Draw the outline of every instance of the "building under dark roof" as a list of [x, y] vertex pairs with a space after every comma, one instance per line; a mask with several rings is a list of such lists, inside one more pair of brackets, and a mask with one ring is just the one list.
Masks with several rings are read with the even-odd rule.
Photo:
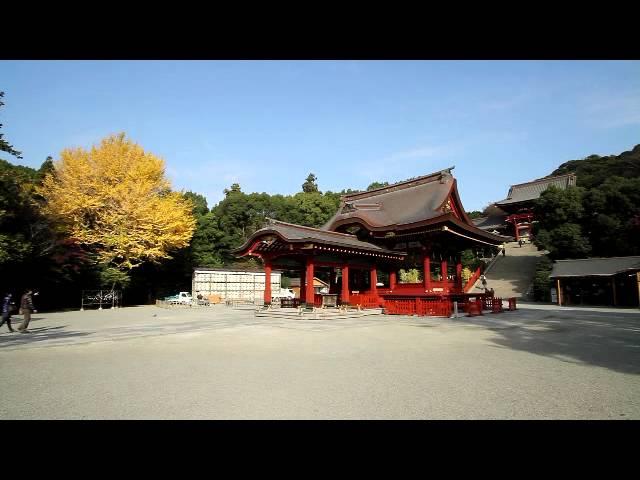
[[562, 176], [549, 177], [511, 186], [506, 198], [491, 205], [491, 212], [488, 216], [475, 219], [474, 224], [480, 229], [491, 232], [496, 231], [502, 234], [512, 235], [518, 240], [522, 237], [531, 237], [532, 224], [535, 220], [533, 214], [534, 201], [551, 186], [563, 189], [576, 185], [576, 174], [567, 174]]
[[489, 232], [496, 233], [493, 231], [499, 232], [503, 232], [506, 230], [505, 219], [506, 215], [491, 215], [493, 216], [480, 217], [473, 220], [474, 225], [478, 228]]
[[250, 251], [255, 254], [286, 252], [289, 244], [300, 244], [304, 249], [304, 244], [320, 244], [328, 249], [346, 249], [362, 255], [382, 257], [391, 255], [395, 259], [399, 259], [403, 252], [388, 250], [377, 245], [359, 240], [355, 235], [336, 232], [292, 224], [271, 219], [267, 219], [268, 225], [254, 233], [250, 239], [234, 252], [240, 252], [246, 249], [255, 237], [261, 237], [261, 241]]
[[[314, 301], [312, 281], [316, 272], [321, 271], [330, 281], [330, 292], [339, 294], [342, 302], [348, 303], [351, 294], [361, 295], [363, 291], [377, 299], [378, 268], [388, 285], [387, 290], [395, 295], [404, 290], [396, 282], [396, 272], [402, 268], [416, 268], [423, 272], [423, 282], [405, 287], [404, 293], [438, 296], [463, 293], [461, 252], [469, 248], [480, 246], [496, 247], [504, 242], [505, 238], [477, 228], [465, 212], [457, 190], [457, 181], [450, 172], [454, 167], [378, 189], [342, 196], [337, 213], [321, 228], [314, 228], [272, 220], [263, 228], [257, 231], [241, 246], [233, 252], [239, 256], [253, 256], [263, 259], [266, 273], [272, 268], [283, 269], [301, 276], [301, 298], [307, 303]], [[265, 303], [270, 302], [269, 293], [265, 289]]]
[[457, 182], [451, 173], [451, 169], [445, 170], [369, 191], [356, 193], [343, 196], [338, 211], [321, 229], [348, 232], [368, 231], [374, 237], [388, 236], [391, 231], [397, 236], [423, 227], [446, 224], [463, 234], [471, 236], [482, 243], [499, 244], [505, 240], [476, 227], [463, 208], [457, 189]]
[[527, 204], [536, 199], [552, 185], [560, 189], [565, 189], [576, 184], [576, 174], [567, 174], [565, 175], [544, 178], [529, 182], [511, 186], [506, 199], [495, 202], [496, 205], [502, 208], [512, 208], [520, 204]]
[[629, 256], [627, 257], [595, 258], [571, 260], [559, 260], [555, 262], [550, 276], [555, 282], [558, 304], [563, 305], [588, 304], [623, 306], [640, 306], [640, 256]]
[[629, 271], [635, 271], [640, 270], [640, 256], [629, 256], [625, 257], [597, 258], [570, 260], [560, 260], [556, 261], [553, 267], [551, 278], [579, 277], [588, 276], [611, 276]]

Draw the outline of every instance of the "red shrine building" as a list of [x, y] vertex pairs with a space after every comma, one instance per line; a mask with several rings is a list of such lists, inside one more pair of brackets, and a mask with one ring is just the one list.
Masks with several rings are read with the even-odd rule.
[[[233, 252], [239, 257], [250, 256], [260, 258], [263, 263], [266, 276], [264, 303], [270, 305], [272, 298], [269, 279], [273, 269], [285, 272], [300, 279], [300, 301], [308, 306], [318, 305], [323, 300], [314, 291], [313, 278], [322, 276], [329, 281], [329, 294], [337, 298], [337, 303], [374, 307], [385, 305], [385, 301], [414, 298], [449, 300], [464, 298], [466, 288], [474, 284], [479, 272], [463, 285], [460, 255], [464, 249], [480, 247], [496, 247], [512, 238], [493, 234], [476, 227], [464, 211], [458, 192], [456, 180], [451, 173], [452, 168], [377, 189], [343, 196], [338, 211], [322, 228], [314, 228], [270, 220], [267, 226], [257, 231], [240, 247]], [[418, 270], [420, 276], [411, 283], [402, 282], [398, 271]]]
[[576, 185], [576, 174], [567, 174], [562, 176], [549, 177], [521, 184], [511, 186], [506, 198], [494, 203], [484, 211], [487, 216], [475, 219], [474, 224], [479, 228], [486, 231], [494, 232], [515, 237], [516, 241], [531, 237], [532, 224], [534, 220], [533, 207], [535, 202], [545, 190], [552, 186], [563, 190]]

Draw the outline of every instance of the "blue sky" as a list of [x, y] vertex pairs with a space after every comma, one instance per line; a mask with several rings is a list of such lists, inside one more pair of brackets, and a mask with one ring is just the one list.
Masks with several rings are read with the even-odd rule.
[[0, 61], [0, 90], [5, 91], [5, 106], [0, 112], [5, 138], [24, 154], [21, 161], [2, 156], [11, 162], [38, 167], [49, 154], [56, 159], [63, 148], [75, 146], [89, 147], [108, 134], [123, 131], [144, 148], [164, 158], [174, 187], [199, 192], [208, 198], [210, 206], [223, 198], [222, 190], [237, 181], [245, 192], [296, 193], [309, 172], [317, 174], [320, 190], [363, 189], [373, 181], [398, 181], [452, 166], [466, 210], [481, 209], [490, 202], [504, 198], [510, 185], [545, 176], [565, 161], [595, 154], [618, 154], [640, 143], [640, 61]]

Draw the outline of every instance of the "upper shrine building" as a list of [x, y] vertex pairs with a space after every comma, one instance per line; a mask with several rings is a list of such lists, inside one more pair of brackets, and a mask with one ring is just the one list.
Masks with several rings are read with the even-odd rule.
[[544, 191], [553, 186], [563, 190], [576, 185], [576, 174], [568, 174], [559, 176], [550, 177], [511, 186], [506, 198], [493, 204], [485, 210], [487, 216], [475, 219], [474, 224], [479, 228], [486, 231], [495, 232], [515, 237], [516, 241], [522, 238], [531, 238], [531, 230], [534, 219], [533, 209], [534, 203]]
[[[466, 213], [459, 196], [457, 185], [452, 168], [373, 190], [343, 196], [336, 214], [322, 228], [314, 228], [270, 220], [267, 226], [257, 231], [240, 247], [233, 252], [239, 257], [252, 256], [262, 259], [266, 275], [265, 304], [271, 303], [270, 276], [272, 269], [278, 269], [300, 277], [300, 298], [309, 305], [314, 303], [313, 278], [321, 274], [329, 280], [330, 293], [337, 294], [340, 303], [352, 303], [355, 295], [361, 302], [374, 304], [388, 297], [416, 297], [451, 298], [464, 294], [465, 286], [462, 281], [460, 255], [463, 250], [483, 246], [497, 247], [511, 238], [490, 233], [475, 226]], [[417, 283], [400, 283], [396, 272], [401, 269], [416, 269], [421, 273]]]

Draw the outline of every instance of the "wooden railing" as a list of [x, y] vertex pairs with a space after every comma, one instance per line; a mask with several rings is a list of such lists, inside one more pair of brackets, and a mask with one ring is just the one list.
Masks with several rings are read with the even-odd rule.
[[350, 294], [349, 300], [349, 304], [353, 306], [359, 306], [366, 309], [369, 308], [379, 308], [385, 304], [384, 300], [380, 297], [378, 293], [365, 292], [361, 293], [354, 293]]
[[438, 295], [456, 292], [456, 293], [460, 292], [455, 281], [451, 280], [443, 281], [435, 281], [431, 281], [431, 289], [426, 291], [423, 283], [398, 283], [393, 290], [389, 288], [382, 288], [378, 287], [379, 294], [383, 295], [394, 294], [392, 295], [410, 296], [430, 294]]
[[411, 315], [426, 316], [449, 317], [452, 312], [452, 303], [448, 299], [442, 300], [429, 300], [421, 298], [405, 299], [396, 299], [385, 299], [385, 314], [398, 315]]

